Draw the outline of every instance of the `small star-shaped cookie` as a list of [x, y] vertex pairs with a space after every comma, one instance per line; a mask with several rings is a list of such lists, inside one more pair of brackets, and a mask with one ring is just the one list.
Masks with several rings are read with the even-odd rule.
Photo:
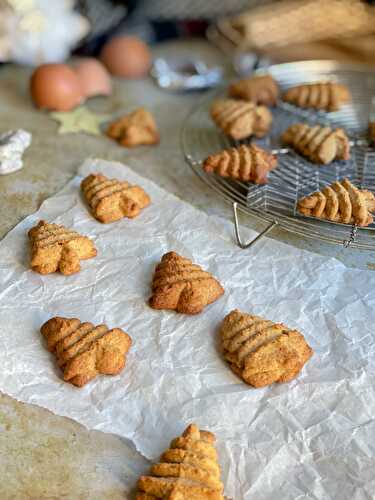
[[97, 115], [93, 113], [85, 107], [79, 107], [72, 111], [68, 112], [53, 112], [49, 114], [52, 118], [60, 123], [58, 134], [77, 133], [82, 132], [94, 135], [101, 135], [100, 124], [108, 120], [110, 116], [106, 115]]

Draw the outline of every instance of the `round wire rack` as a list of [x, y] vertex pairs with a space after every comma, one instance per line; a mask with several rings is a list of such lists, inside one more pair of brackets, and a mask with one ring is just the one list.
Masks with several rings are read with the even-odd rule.
[[375, 192], [375, 150], [370, 148], [366, 141], [367, 130], [372, 100], [375, 95], [375, 71], [360, 65], [346, 65], [331, 61], [309, 61], [272, 65], [266, 70], [275, 78], [283, 91], [288, 87], [307, 82], [332, 80], [343, 83], [349, 87], [352, 95], [352, 102], [336, 112], [328, 113], [304, 110], [280, 101], [273, 111], [273, 125], [269, 135], [264, 139], [254, 141], [266, 149], [281, 150], [280, 135], [290, 124], [303, 121], [312, 124], [317, 123], [344, 128], [352, 141], [351, 156], [350, 161], [337, 161], [325, 166], [317, 166], [291, 151], [278, 155], [278, 167], [270, 173], [268, 185], [257, 185], [231, 180], [207, 173], [202, 168], [202, 161], [209, 155], [231, 146], [240, 144], [227, 138], [214, 126], [209, 114], [210, 105], [215, 98], [225, 94], [225, 90], [221, 89], [209, 93], [189, 114], [182, 128], [181, 135], [182, 148], [186, 160], [196, 174], [223, 198], [233, 204], [235, 218], [237, 241], [244, 248], [251, 245], [241, 242], [237, 217], [237, 209], [268, 224], [262, 235], [269, 231], [276, 225], [303, 237], [317, 239], [326, 242], [370, 250], [375, 249], [375, 224], [362, 228], [302, 216], [296, 211], [297, 200], [306, 195], [319, 190], [337, 180], [347, 177], [358, 187]]

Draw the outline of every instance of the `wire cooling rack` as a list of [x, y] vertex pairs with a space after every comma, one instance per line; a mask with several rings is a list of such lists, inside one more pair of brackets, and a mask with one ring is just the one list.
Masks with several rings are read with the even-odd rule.
[[181, 134], [182, 146], [185, 158], [196, 174], [207, 184], [225, 199], [233, 204], [238, 242], [244, 248], [250, 245], [241, 243], [238, 226], [237, 213], [238, 209], [267, 224], [264, 234], [277, 225], [298, 235], [331, 243], [371, 250], [375, 249], [375, 224], [362, 228], [302, 216], [295, 210], [298, 199], [339, 179], [347, 177], [360, 188], [365, 188], [375, 192], [375, 150], [367, 146], [365, 139], [367, 130], [372, 97], [375, 96], [375, 72], [361, 65], [345, 65], [330, 61], [308, 61], [273, 65], [266, 69], [278, 82], [282, 90], [300, 83], [317, 81], [332, 80], [346, 84], [350, 89], [353, 99], [352, 103], [345, 106], [338, 112], [328, 113], [303, 110], [281, 102], [273, 110], [273, 125], [270, 134], [264, 139], [254, 141], [265, 148], [279, 150], [282, 146], [280, 140], [281, 133], [292, 123], [299, 122], [327, 124], [344, 128], [353, 142], [350, 161], [337, 161], [325, 166], [317, 166], [291, 151], [278, 156], [278, 167], [269, 174], [269, 183], [262, 186], [225, 179], [203, 171], [202, 162], [208, 155], [239, 143], [229, 140], [214, 125], [209, 115], [209, 108], [215, 98], [225, 95], [225, 90], [221, 89], [208, 95], [192, 110], [183, 126]]

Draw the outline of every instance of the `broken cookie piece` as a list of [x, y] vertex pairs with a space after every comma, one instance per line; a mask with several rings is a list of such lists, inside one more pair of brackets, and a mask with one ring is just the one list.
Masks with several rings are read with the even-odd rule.
[[91, 322], [81, 323], [79, 319], [72, 318], [54, 317], [41, 326], [41, 332], [46, 340], [48, 349], [56, 355], [57, 362], [63, 372], [64, 380], [80, 388], [99, 374], [116, 375], [121, 372], [125, 365], [126, 355], [130, 348], [132, 342], [130, 336], [119, 328], [110, 329], [105, 325], [94, 326]]
[[62, 225], [52, 224], [41, 220], [38, 224], [29, 230], [28, 234], [31, 246], [31, 268], [36, 272], [43, 274], [48, 274], [58, 271], [65, 275], [70, 275], [80, 271], [80, 260], [89, 259], [94, 257], [98, 254], [93, 243], [89, 238], [69, 229]]
[[143, 108], [139, 108], [131, 113], [120, 118], [112, 123], [108, 128], [106, 134], [111, 138], [117, 141], [120, 145], [131, 148], [140, 145], [149, 145], [158, 144], [160, 140], [160, 137], [155, 120], [150, 112]]
[[251, 102], [242, 100], [228, 99], [223, 99], [214, 102], [210, 111], [212, 119], [216, 124], [226, 135], [235, 140], [241, 140], [253, 135], [257, 137], [262, 137], [267, 134], [271, 126], [272, 120], [272, 113], [264, 106], [258, 106]]
[[131, 185], [125, 181], [120, 181], [116, 179], [110, 179], [101, 174], [90, 174], [81, 182], [81, 189], [86, 200], [91, 209], [92, 213], [97, 220], [103, 223], [110, 223], [126, 217], [133, 218], [137, 216], [143, 208], [147, 207], [150, 203], [150, 198], [142, 188], [136, 185]]
[[198, 314], [208, 305], [217, 300], [225, 292], [220, 283], [209, 273], [205, 271], [198, 265], [193, 264], [189, 259], [182, 257], [174, 252], [169, 252], [163, 256], [161, 262], [156, 266], [152, 284], [152, 296], [149, 302], [150, 306], [155, 309], [167, 309], [186, 314]]
[[150, 474], [140, 477], [137, 484], [136, 500], [168, 499], [173, 500], [223, 500], [223, 485], [220, 478], [221, 473], [215, 446], [215, 435], [210, 432], [201, 430], [194, 424], [190, 424], [182, 435], [172, 440], [170, 446], [161, 456], [159, 462], [151, 467]]
[[295, 378], [314, 352], [306, 342], [302, 334], [296, 330], [292, 330], [282, 324], [277, 324], [263, 318], [233, 310], [224, 318], [220, 332], [223, 353], [232, 370], [247, 383], [258, 388], [277, 382], [286, 382]]

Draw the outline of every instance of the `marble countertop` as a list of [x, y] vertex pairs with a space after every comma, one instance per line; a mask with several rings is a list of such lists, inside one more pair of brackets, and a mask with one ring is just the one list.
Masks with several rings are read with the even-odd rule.
[[[35, 110], [28, 94], [29, 69], [7, 65], [0, 68], [0, 103], [1, 131], [22, 127], [34, 134], [32, 145], [25, 155], [25, 167], [22, 171], [0, 178], [1, 200], [0, 238], [23, 218], [37, 209], [41, 202], [61, 188], [75, 174], [78, 167], [86, 157], [97, 157], [124, 162], [138, 173], [152, 180], [167, 190], [207, 212], [226, 218], [231, 218], [231, 208], [197, 178], [183, 160], [179, 142], [179, 132], [185, 117], [201, 94], [170, 94], [157, 88], [150, 80], [132, 82], [115, 80], [115, 93], [109, 98], [96, 98], [89, 101], [86, 106], [98, 113], [119, 114], [143, 105], [154, 113], [161, 132], [161, 144], [156, 147], [143, 147], [127, 150], [105, 137], [88, 136], [81, 134], [57, 136], [58, 125], [46, 113]], [[61, 498], [88, 499], [127, 498], [127, 475], [120, 458], [125, 455], [125, 444], [119, 437], [87, 430], [68, 419], [56, 416], [45, 410], [19, 403], [0, 392], [0, 498], [34, 499]], [[375, 270], [375, 257], [369, 253], [302, 239], [280, 229], [275, 229], [270, 236], [295, 246], [340, 259], [347, 266]], [[155, 53], [181, 55], [198, 54], [213, 63], [223, 64], [223, 55], [203, 41], [185, 41], [157, 46]], [[257, 230], [263, 227], [244, 215], [240, 222]], [[229, 76], [231, 71], [228, 62], [225, 67]]]

